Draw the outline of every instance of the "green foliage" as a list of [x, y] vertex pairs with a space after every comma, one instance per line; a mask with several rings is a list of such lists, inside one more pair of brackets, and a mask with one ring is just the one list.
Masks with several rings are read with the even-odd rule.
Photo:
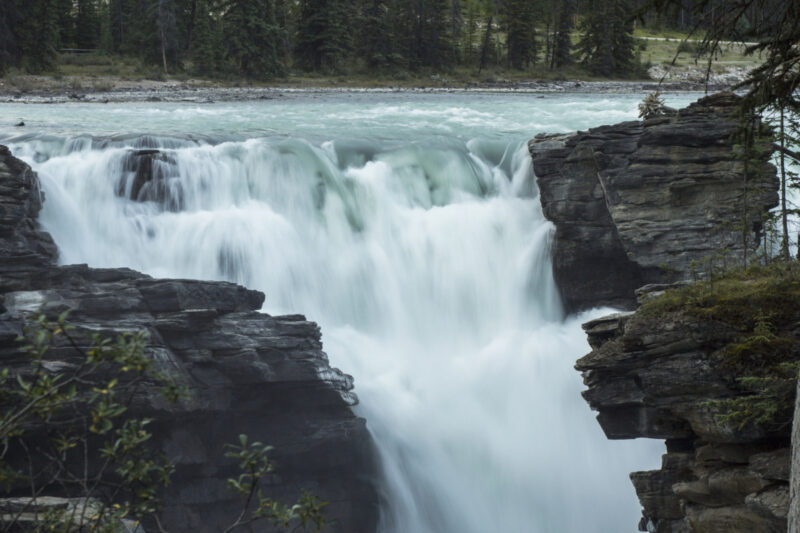
[[717, 347], [709, 356], [709, 362], [737, 383], [741, 395], [734, 398], [709, 402], [709, 406], [719, 410], [718, 420], [722, 423], [734, 425], [740, 429], [752, 424], [772, 430], [783, 430], [791, 423], [798, 372], [800, 368], [800, 344], [794, 333], [794, 326], [800, 318], [800, 264], [796, 261], [783, 261], [777, 260], [768, 265], [718, 273], [705, 280], [672, 290], [643, 303], [639, 312], [653, 316], [662, 316], [669, 313], [678, 313], [701, 320], [710, 328], [717, 327], [732, 333], [733, 337], [731, 341]]
[[571, 55], [572, 42], [570, 34], [573, 27], [573, 16], [575, 12], [574, 0], [566, 0], [561, 2], [556, 10], [553, 45], [551, 68], [560, 68], [568, 65], [572, 62]]
[[[42, 313], [31, 317], [18, 340], [29, 363], [27, 367], [0, 370], [0, 484], [8, 491], [29, 495], [16, 513], [2, 517], [3, 530], [16, 530], [24, 514], [37, 514], [37, 531], [72, 533], [83, 531], [117, 533], [140, 523], [157, 522], [160, 489], [169, 483], [173, 468], [168, 458], [153, 449], [148, 426], [153, 420], [137, 416], [129, 410], [134, 396], [145, 386], [157, 386], [167, 401], [178, 402], [188, 393], [157, 370], [145, 351], [148, 340], [146, 333], [122, 333], [113, 340], [100, 334], [80, 337], [67, 322], [68, 311], [51, 320]], [[243, 474], [227, 482], [233, 490], [245, 497], [242, 511], [227, 531], [260, 520], [269, 520], [275, 528], [319, 532], [326, 523], [323, 514], [325, 503], [304, 492], [296, 504], [288, 505], [264, 496], [260, 485], [264, 477], [275, 471], [268, 455], [270, 447], [257, 442], [249, 444], [246, 435], [240, 435], [238, 444], [229, 446], [225, 455], [238, 461]], [[68, 496], [69, 504], [52, 507], [40, 505], [43, 496], [50, 492]]]
[[350, 24], [349, 5], [343, 0], [301, 0], [300, 5], [300, 17], [297, 35], [296, 51], [300, 65], [313, 70], [336, 71], [342, 68], [344, 60], [352, 46], [351, 37], [353, 29]]
[[16, 46], [21, 56], [20, 65], [30, 72], [36, 73], [51, 69], [54, 65], [57, 54], [57, 49], [60, 37], [59, 26], [59, 12], [56, 0], [15, 0], [16, 23], [11, 29], [15, 36]]
[[740, 430], [753, 425], [763, 427], [773, 431], [781, 431], [791, 426], [793, 415], [797, 378], [800, 365], [799, 360], [778, 364], [771, 374], [763, 377], [755, 377], [751, 376], [739, 378], [738, 382], [747, 394], [736, 398], [709, 402], [709, 406], [722, 412], [716, 417], [720, 423], [734, 425]]
[[579, 27], [582, 34], [577, 46], [577, 53], [581, 58], [581, 62], [594, 73], [607, 77], [625, 75], [629, 75], [634, 72], [634, 54], [633, 21], [630, 16], [631, 5], [625, 0], [602, 0], [593, 3], [589, 11], [584, 17]]
[[196, 8], [193, 23], [193, 41], [191, 51], [191, 58], [193, 62], [194, 71], [199, 74], [203, 75], [207, 75], [211, 74], [217, 70], [217, 55], [214, 49], [221, 44], [217, 38], [217, 26], [210, 12], [208, 0], [197, 0]]
[[238, 444], [229, 444], [225, 456], [237, 460], [242, 472], [238, 478], [228, 480], [229, 488], [243, 496], [246, 502], [243, 510], [238, 519], [224, 532], [227, 533], [239, 526], [261, 520], [268, 520], [274, 527], [283, 529], [298, 528], [319, 532], [326, 524], [322, 511], [326, 504], [304, 491], [298, 502], [290, 506], [264, 496], [260, 484], [261, 480], [273, 472], [275, 468], [268, 455], [273, 447], [257, 442], [249, 443], [247, 435], [240, 435]]
[[275, 14], [275, 7], [272, 0], [229, 0], [222, 15], [222, 20], [228, 57], [240, 74], [248, 78], [265, 79], [271, 78], [283, 73], [283, 65], [279, 60], [280, 39]]
[[536, 63], [537, 47], [535, 25], [535, 15], [532, 2], [528, 0], [508, 0], [503, 7], [503, 18], [507, 33], [506, 43], [507, 47], [507, 59], [510, 67], [517, 69], [524, 69]]
[[800, 266], [794, 261], [776, 261], [766, 266], [753, 266], [745, 270], [731, 270], [717, 273], [702, 281], [668, 291], [658, 297], [644, 303], [641, 309], [642, 313], [655, 313], [682, 312], [700, 319], [723, 322], [743, 332], [753, 331], [760, 317], [769, 316], [776, 327], [780, 327], [789, 322], [800, 310]]
[[[145, 382], [164, 383], [166, 378], [155, 370], [143, 351], [147, 340], [144, 334], [121, 334], [113, 341], [98, 334], [90, 336], [88, 349], [84, 352], [72, 335], [65, 311], [53, 322], [40, 313], [24, 328], [21, 350], [31, 362], [28, 369], [13, 373], [6, 367], [0, 375], [3, 387], [0, 393], [0, 482], [9, 487], [29, 486], [30, 506], [35, 506], [37, 498], [49, 487], [59, 487], [62, 492], [87, 498], [103, 492], [116, 504], [112, 506], [92, 504], [91, 516], [85, 516], [86, 506], [81, 512], [80, 520], [54, 512], [48, 518], [55, 531], [72, 531], [91, 522], [101, 530], [125, 518], [141, 519], [158, 509], [157, 490], [168, 482], [172, 467], [167, 459], [155, 453], [147, 446], [151, 434], [145, 429], [150, 420], [130, 416], [128, 406], [135, 391]], [[97, 469], [90, 468], [90, 458], [97, 455], [102, 458]], [[53, 351], [62, 356], [57, 359], [49, 357]], [[174, 386], [164, 393], [175, 394]], [[20, 462], [20, 454], [28, 458]]]

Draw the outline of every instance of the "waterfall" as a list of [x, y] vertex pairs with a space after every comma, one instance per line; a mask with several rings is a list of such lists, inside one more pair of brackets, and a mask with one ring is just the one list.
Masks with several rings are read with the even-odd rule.
[[367, 419], [382, 461], [382, 533], [593, 532], [634, 531], [640, 513], [627, 473], [632, 470], [657, 466], [662, 443], [608, 442], [581, 397], [580, 377], [571, 365], [589, 349], [579, 323], [608, 311], [600, 310], [564, 320], [551, 272], [549, 249], [554, 227], [543, 217], [529, 157], [523, 140], [429, 136], [418, 139], [390, 139], [371, 136], [324, 139], [295, 135], [272, 135], [230, 140], [180, 136], [55, 136], [21, 137], [10, 142], [13, 151], [38, 170], [47, 199], [39, 220], [58, 244], [62, 263], [85, 262], [98, 267], [131, 267], [155, 276], [234, 281], [266, 293], [265, 313], [302, 313], [321, 324], [324, 345], [333, 364], [354, 376], [360, 403], [355, 410]]

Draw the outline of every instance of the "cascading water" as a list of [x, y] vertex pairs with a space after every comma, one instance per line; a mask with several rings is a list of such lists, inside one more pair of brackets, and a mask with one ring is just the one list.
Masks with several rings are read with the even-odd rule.
[[[552, 228], [542, 215], [524, 138], [544, 129], [567, 130], [632, 116], [637, 98], [561, 100], [562, 116], [550, 109], [546, 125], [525, 121], [514, 106], [538, 104], [504, 95], [508, 109], [501, 112], [495, 101], [416, 100], [343, 102], [331, 97], [324, 103], [241, 104], [222, 109], [207, 106], [190, 115], [179, 105], [155, 107], [154, 120], [140, 119], [131, 128], [159, 127], [173, 136], [75, 136], [66, 118], [56, 117], [43, 128], [53, 134], [6, 139], [12, 150], [39, 171], [47, 199], [40, 220], [59, 246], [63, 263], [86, 262], [93, 266], [127, 266], [158, 276], [232, 280], [266, 292], [266, 313], [301, 312], [321, 324], [325, 346], [333, 364], [354, 375], [360, 406], [377, 443], [384, 467], [382, 533], [589, 532], [634, 531], [639, 508], [626, 473], [658, 463], [661, 443], [609, 443], [580, 396], [580, 378], [571, 366], [588, 348], [579, 324], [590, 316], [563, 320], [547, 252]], [[112, 121], [130, 112], [130, 104], [102, 111]], [[183, 113], [189, 121], [182, 132], [173, 122]], [[192, 123], [211, 111], [218, 121]], [[186, 134], [212, 130], [202, 140]], [[291, 128], [278, 118], [292, 117]]]

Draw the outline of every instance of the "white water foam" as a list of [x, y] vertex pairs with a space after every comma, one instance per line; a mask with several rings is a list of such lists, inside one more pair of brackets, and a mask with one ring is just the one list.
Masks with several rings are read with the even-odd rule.
[[[605, 532], [635, 531], [640, 511], [627, 472], [658, 465], [661, 442], [608, 442], [580, 395], [580, 377], [571, 365], [589, 349], [579, 323], [606, 312], [602, 310], [564, 320], [552, 278], [548, 249], [553, 226], [543, 218], [525, 144], [502, 139], [443, 139], [429, 127], [426, 142], [369, 139], [310, 141], [289, 135], [216, 143], [157, 138], [70, 142], [44, 138], [21, 139], [11, 146], [39, 171], [48, 199], [40, 220], [58, 244], [63, 263], [86, 262], [94, 266], [129, 266], [157, 276], [231, 280], [265, 291], [267, 313], [300, 312], [321, 323], [325, 347], [335, 365], [355, 376], [359, 414], [366, 417], [379, 449], [384, 471], [382, 533]], [[179, 209], [154, 202], [136, 202], [118, 195], [116, 190], [131, 190], [134, 173], [125, 169], [133, 148], [162, 145], [167, 160], [154, 163]], [[454, 104], [428, 116], [434, 122], [489, 120]], [[390, 108], [385, 116], [373, 109], [352, 111], [373, 120], [392, 120], [400, 111]]]

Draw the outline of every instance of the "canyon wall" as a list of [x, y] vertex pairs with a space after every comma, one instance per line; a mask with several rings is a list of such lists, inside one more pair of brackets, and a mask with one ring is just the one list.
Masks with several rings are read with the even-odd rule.
[[606, 305], [627, 309], [635, 307], [635, 290], [644, 285], [689, 279], [706, 271], [710, 260], [720, 269], [756, 248], [762, 237], [761, 216], [778, 203], [776, 171], [769, 161], [771, 149], [765, 139], [758, 138], [746, 165], [738, 153], [738, 97], [730, 93], [717, 93], [682, 109], [641, 121], [631, 121], [567, 135], [540, 135], [529, 143], [545, 216], [556, 225], [552, 268], [568, 313]]
[[[738, 424], [724, 418], [724, 402], [749, 394], [723, 354], [750, 334], [760, 306], [745, 300], [734, 305], [745, 318], [739, 323], [722, 320], [706, 309], [661, 308], [640, 304], [739, 264], [763, 242], [762, 216], [778, 203], [776, 171], [769, 161], [772, 151], [767, 131], [760, 128], [747, 161], [742, 158], [737, 95], [722, 93], [704, 98], [680, 111], [668, 110], [660, 116], [564, 135], [540, 135], [529, 143], [545, 216], [555, 224], [553, 271], [568, 313], [605, 305], [636, 311], [615, 314], [584, 324], [592, 351], [576, 363], [588, 388], [583, 394], [609, 439], [654, 438], [667, 442], [660, 470], [630, 474], [644, 511], [639, 530], [657, 533], [702, 532], [786, 532], [792, 456], [789, 425]], [[789, 313], [770, 334], [786, 341], [795, 355], [799, 348], [800, 317]], [[797, 492], [797, 473], [791, 482]]]

